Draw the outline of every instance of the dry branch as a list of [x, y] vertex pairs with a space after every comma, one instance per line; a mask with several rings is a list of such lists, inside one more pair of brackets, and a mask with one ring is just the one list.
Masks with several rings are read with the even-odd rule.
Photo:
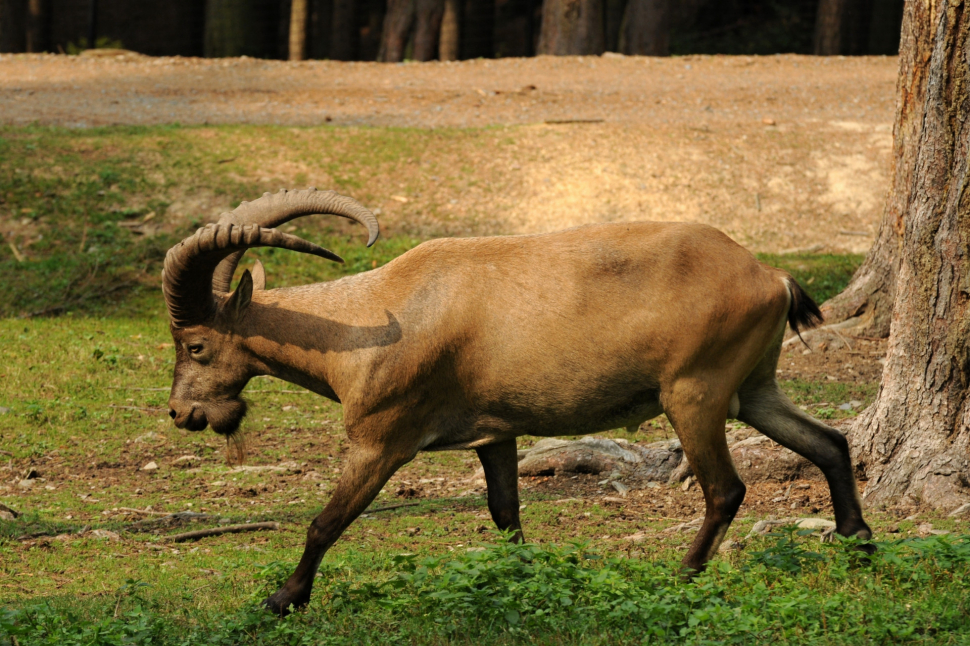
[[161, 542], [184, 542], [206, 537], [230, 533], [236, 533], [267, 530], [280, 530], [280, 525], [276, 522], [264, 522], [262, 523], [256, 523], [237, 525], [232, 525], [188, 532], [178, 534], [169, 536], [163, 538]]

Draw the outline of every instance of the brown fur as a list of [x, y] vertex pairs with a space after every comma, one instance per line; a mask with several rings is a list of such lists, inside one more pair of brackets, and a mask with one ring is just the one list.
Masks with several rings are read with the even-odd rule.
[[[666, 411], [704, 492], [709, 513], [684, 561], [687, 568], [699, 570], [714, 553], [745, 494], [727, 449], [723, 426], [730, 410], [820, 465], [831, 482], [840, 532], [867, 536], [845, 447], [830, 433], [839, 434], [804, 415], [779, 392], [773, 378], [786, 319], [810, 323], [811, 302], [785, 273], [759, 264], [752, 255], [717, 230], [702, 225], [648, 222], [588, 226], [545, 235], [435, 240], [423, 244], [381, 268], [334, 282], [255, 292], [248, 271], [231, 297], [217, 296], [217, 315], [199, 325], [171, 330], [179, 351], [170, 405], [177, 425], [192, 428], [233, 408], [250, 377], [270, 374], [341, 402], [351, 447], [342, 477], [329, 504], [311, 525], [303, 558], [290, 580], [266, 604], [277, 614], [307, 602], [319, 560], [347, 526], [367, 507], [393, 472], [423, 450], [475, 448], [485, 467], [490, 509], [497, 524], [520, 537], [514, 440], [519, 435], [587, 434], [637, 424]], [[188, 349], [202, 347], [197, 357]]]

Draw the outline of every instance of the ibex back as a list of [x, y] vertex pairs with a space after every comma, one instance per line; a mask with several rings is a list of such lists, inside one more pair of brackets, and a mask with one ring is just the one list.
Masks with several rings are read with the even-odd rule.
[[706, 517], [684, 560], [685, 567], [699, 571], [715, 552], [746, 493], [725, 443], [725, 419], [736, 417], [818, 465], [829, 481], [839, 533], [868, 538], [844, 436], [803, 413], [779, 390], [774, 376], [786, 323], [809, 327], [821, 321], [818, 308], [787, 273], [765, 266], [719, 231], [703, 225], [647, 222], [588, 226], [542, 235], [437, 240], [427, 242], [378, 269], [328, 283], [266, 291], [262, 269], [244, 273], [236, 290], [229, 294], [231, 277], [246, 247], [275, 246], [339, 260], [333, 253], [272, 228], [296, 217], [314, 213], [341, 215], [367, 225], [372, 244], [379, 232], [375, 216], [350, 198], [313, 190], [273, 194], [242, 205], [168, 251], [163, 281], [177, 357], [169, 414], [180, 428], [233, 434], [246, 412], [240, 394], [252, 376], [271, 374], [341, 403], [351, 448], [331, 500], [309, 528], [304, 554], [292, 577], [265, 603], [276, 614], [308, 602], [315, 573], [327, 549], [371, 502], [391, 475], [423, 450], [475, 449], [484, 468], [489, 509], [497, 526], [521, 541], [515, 437], [584, 434], [638, 424], [666, 412], [706, 498]]

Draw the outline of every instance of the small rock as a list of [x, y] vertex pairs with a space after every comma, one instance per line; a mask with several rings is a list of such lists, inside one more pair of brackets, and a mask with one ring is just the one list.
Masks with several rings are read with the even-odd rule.
[[158, 469], [158, 464], [154, 461], [150, 461], [150, 462], [144, 465], [141, 469], [143, 471], [153, 471]]
[[622, 540], [627, 540], [632, 541], [636, 543], [639, 543], [645, 540], [649, 536], [643, 532], [638, 532], [631, 535], [622, 538]]
[[849, 411], [853, 409], [853, 407], [849, 404], [851, 403], [844, 403], [838, 406], [838, 410]]
[[958, 517], [965, 514], [970, 514], [970, 501], [958, 507], [954, 510], [948, 514], [948, 517]]
[[767, 117], [763, 118], [762, 121], [763, 125], [772, 126], [776, 125], [776, 121], [774, 119]]
[[930, 523], [921, 523], [917, 528], [918, 532], [921, 537], [927, 537], [933, 533], [933, 525]]
[[0, 503], [0, 519], [7, 520], [12, 520], [16, 519], [19, 515], [19, 513], [12, 509]]
[[722, 543], [718, 549], [718, 552], [722, 552], [737, 551], [743, 549], [744, 546], [743, 543], [731, 540], [727, 540]]
[[197, 456], [193, 455], [183, 455], [173, 460], [173, 465], [180, 467], [185, 467], [190, 466], [201, 459]]
[[853, 409], [862, 407], [863, 406], [863, 402], [856, 400], [851, 400], [850, 399], [849, 404]]
[[684, 481], [681, 487], [682, 492], [686, 492], [690, 489], [692, 484], [694, 480], [693, 476], [688, 476]]
[[421, 529], [420, 527], [412, 527], [404, 529], [404, 533], [408, 537], [415, 536], [420, 533]]
[[25, 479], [18, 481], [18, 486], [25, 489], [30, 488], [35, 484], [34, 480]]
[[112, 531], [101, 529], [96, 529], [86, 533], [86, 536], [103, 540], [109, 540], [116, 541], [120, 540], [120, 535], [117, 533]]
[[10, 413], [11, 409], [8, 407], [4, 407], [0, 406], [0, 415], [6, 414]]
[[619, 481], [614, 480], [612, 483], [613, 488], [623, 497], [626, 497], [630, 490], [630, 487], [626, 485]]

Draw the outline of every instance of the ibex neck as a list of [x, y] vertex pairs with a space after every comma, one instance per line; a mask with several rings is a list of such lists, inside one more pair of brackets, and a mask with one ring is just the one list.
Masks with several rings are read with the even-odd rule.
[[401, 333], [397, 322], [373, 296], [373, 280], [365, 274], [333, 282], [256, 292], [242, 327], [241, 333], [256, 365], [256, 373], [274, 376], [339, 401], [341, 389], [355, 379], [356, 367], [367, 362], [367, 355], [398, 340]]

